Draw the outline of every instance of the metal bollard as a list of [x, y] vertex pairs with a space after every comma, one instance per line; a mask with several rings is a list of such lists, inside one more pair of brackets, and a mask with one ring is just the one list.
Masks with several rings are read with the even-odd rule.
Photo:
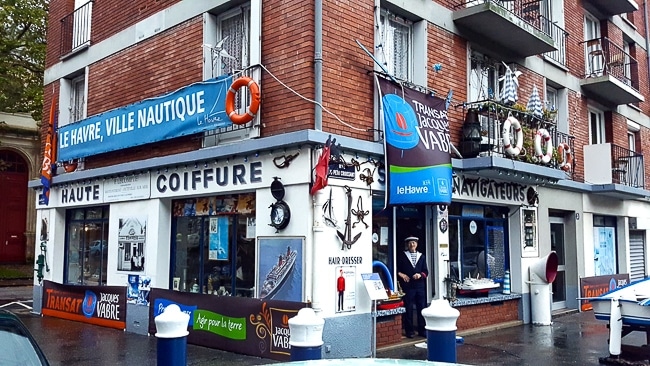
[[309, 308], [304, 308], [299, 310], [297, 315], [288, 321], [290, 333], [289, 343], [291, 347], [291, 361], [317, 360], [322, 358], [322, 346], [323, 344], [322, 335], [324, 324], [324, 320], [316, 315], [313, 309]]
[[175, 304], [170, 304], [165, 308], [161, 314], [154, 318], [157, 331], [155, 335], [158, 339], [157, 344], [157, 366], [176, 366], [187, 365], [187, 336], [189, 333], [187, 330], [190, 315], [181, 311], [180, 307]]
[[460, 314], [458, 310], [451, 307], [446, 299], [432, 300], [430, 306], [422, 310], [422, 314], [426, 321], [427, 339], [427, 360], [454, 363], [456, 363], [456, 322]]

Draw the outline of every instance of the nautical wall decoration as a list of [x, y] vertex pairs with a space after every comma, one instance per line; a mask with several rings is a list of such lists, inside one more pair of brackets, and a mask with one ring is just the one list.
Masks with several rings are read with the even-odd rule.
[[299, 155], [299, 151], [294, 154], [290, 154], [288, 155], [284, 154], [280, 156], [275, 157], [273, 160], [274, 165], [278, 168], [280, 169], [284, 168], [289, 167], [290, 163]]
[[346, 245], [349, 250], [353, 244], [359, 239], [362, 233], [361, 232], [356, 235], [352, 239], [352, 224], [351, 220], [352, 210], [351, 208], [352, 204], [352, 200], [351, 187], [345, 186], [347, 202], [348, 202], [348, 210], [347, 217], [345, 223], [345, 229], [344, 234], [337, 230], [337, 236], [341, 239], [342, 243], [341, 250], [345, 250]]
[[277, 201], [269, 206], [271, 209], [270, 217], [272, 222], [269, 225], [275, 228], [277, 233], [281, 230], [287, 227], [290, 220], [290, 209], [287, 203], [283, 201], [285, 190], [283, 184], [280, 182], [279, 177], [274, 177], [274, 180], [271, 185], [271, 192], [273, 196]]
[[314, 168], [315, 175], [313, 185], [310, 191], [310, 194], [313, 195], [319, 190], [327, 186], [328, 182], [329, 168], [331, 149], [331, 143], [330, 136], [323, 147], [322, 151], [317, 163]]
[[328, 200], [323, 204], [323, 218], [327, 226], [338, 229], [337, 221], [335, 217], [334, 218], [332, 199], [332, 188], [330, 188], [330, 192]]
[[355, 228], [358, 223], [362, 223], [364, 224], [366, 229], [370, 226], [364, 221], [365, 216], [369, 214], [369, 210], [363, 210], [362, 196], [359, 196], [357, 202], [357, 210], [353, 209], [352, 208], [351, 213], [356, 216], [357, 220], [355, 223], [353, 223], [352, 227]]

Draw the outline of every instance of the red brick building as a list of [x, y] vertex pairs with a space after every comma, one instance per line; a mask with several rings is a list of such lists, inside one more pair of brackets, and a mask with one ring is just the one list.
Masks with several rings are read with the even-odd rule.
[[[44, 279], [70, 286], [126, 286], [129, 274], [149, 279], [152, 289], [307, 302], [324, 320], [325, 357], [362, 357], [370, 354], [370, 339], [349, 344], [341, 333], [372, 331], [373, 306], [360, 275], [381, 269], [384, 285], [397, 291], [393, 267], [405, 236], [418, 236], [429, 266], [428, 299], [446, 298], [460, 311], [459, 330], [515, 321], [547, 323], [552, 311], [579, 309], [580, 278], [626, 274], [634, 280], [648, 275], [649, 190], [650, 166], [643, 154], [650, 149], [648, 14], [646, 2], [585, 0], [576, 2], [528, 1], [360, 1], [350, 2], [212, 1], [50, 1], [44, 105], [58, 104], [58, 166], [47, 205], [36, 201], [40, 224], [45, 217], [50, 224], [48, 256], [53, 270]], [[387, 76], [424, 96], [446, 99], [447, 130], [439, 138], [449, 138], [453, 177], [444, 184], [453, 189], [450, 204], [423, 203], [383, 206], [388, 190], [382, 96], [377, 80]], [[556, 253], [559, 265], [539, 299], [529, 287], [530, 269], [552, 252]], [[315, 167], [328, 138], [337, 139], [327, 187], [312, 195]], [[395, 342], [400, 325], [400, 308], [379, 314], [378, 343]], [[140, 305], [127, 305], [127, 331], [146, 331], [133, 325], [152, 320]], [[342, 270], [347, 276], [343, 310], [337, 309], [335, 281]], [[230, 101], [224, 100], [231, 82], [250, 77]], [[475, 291], [470, 283], [461, 284], [467, 278], [487, 278], [487, 290]], [[230, 104], [244, 124], [233, 124], [225, 110]], [[279, 275], [290, 262], [292, 281]], [[378, 59], [376, 64], [358, 44], [364, 45]], [[42, 194], [40, 181], [29, 183]], [[533, 106], [534, 90], [539, 97], [538, 107]], [[507, 92], [513, 82], [516, 99]]]

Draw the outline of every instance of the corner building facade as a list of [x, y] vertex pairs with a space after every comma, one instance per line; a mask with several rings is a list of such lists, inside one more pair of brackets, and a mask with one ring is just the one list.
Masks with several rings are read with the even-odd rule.
[[[58, 112], [56, 173], [45, 205], [41, 180], [28, 182], [38, 192], [36, 232], [45, 232], [35, 250], [43, 248], [51, 270], [34, 287], [35, 308], [48, 315], [77, 318], [51, 306], [49, 293], [74, 294], [76, 289], [107, 290], [127, 300], [116, 322], [96, 322], [138, 333], [153, 333], [153, 318], [171, 301], [192, 312], [189, 342], [269, 358], [288, 359], [287, 320], [301, 307], [310, 306], [325, 320], [323, 358], [371, 356], [374, 335], [379, 346], [397, 342], [402, 338], [400, 301], [382, 301], [376, 313], [362, 274], [379, 273], [384, 287], [398, 293], [395, 264], [406, 236], [417, 236], [428, 262], [427, 299], [445, 298], [460, 311], [459, 331], [518, 320], [527, 323], [535, 321], [530, 269], [555, 251], [559, 265], [550, 289], [548, 312], [587, 308], [576, 300], [586, 288], [611, 279], [630, 281], [648, 276], [649, 166], [643, 153], [650, 150], [650, 116], [646, 4], [630, 0], [607, 6], [599, 1], [391, 1], [319, 2], [243, 1], [138, 1], [133, 3], [54, 0], [50, 2], [44, 96], [46, 108], [54, 104]], [[376, 77], [387, 77], [407, 88], [445, 99], [449, 131], [436, 142], [449, 141], [453, 175], [451, 204], [384, 205], [390, 187], [386, 172], [382, 96]], [[466, 278], [486, 278], [491, 285], [477, 290], [462, 285]], [[209, 328], [227, 317], [234, 326]], [[362, 335], [350, 343], [342, 334]], [[328, 164], [321, 161], [322, 153], [332, 154]], [[87, 318], [102, 318], [89, 310]]]

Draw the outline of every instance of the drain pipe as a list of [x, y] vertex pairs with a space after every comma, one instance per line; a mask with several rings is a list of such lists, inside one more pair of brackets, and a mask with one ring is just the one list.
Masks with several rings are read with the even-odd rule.
[[318, 131], [322, 131], [322, 91], [323, 87], [322, 82], [322, 70], [323, 66], [322, 51], [322, 40], [323, 42], [322, 25], [323, 15], [322, 8], [323, 4], [322, 0], [315, 0], [315, 8], [314, 31], [315, 37], [314, 42], [315, 46], [314, 61], [315, 90], [314, 91], [316, 104], [314, 112], [315, 124], [314, 129]]
[[648, 28], [649, 23], [648, 16], [648, 1], [644, 0], [644, 16], [645, 36], [646, 50], [646, 54], [648, 77], [650, 77], [650, 32]]

